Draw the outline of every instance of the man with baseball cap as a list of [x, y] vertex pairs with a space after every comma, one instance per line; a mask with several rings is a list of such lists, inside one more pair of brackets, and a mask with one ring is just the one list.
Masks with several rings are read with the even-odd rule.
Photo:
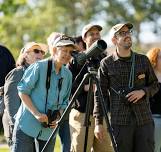
[[[92, 115], [93, 112], [94, 96], [91, 97], [93, 98], [89, 101], [91, 106], [90, 109], [91, 114], [90, 116], [90, 120], [91, 124], [89, 127], [88, 133], [87, 148], [85, 145], [85, 133], [86, 127], [83, 125], [86, 112], [87, 97], [89, 89], [88, 81], [87, 83], [83, 88], [77, 98], [75, 102], [74, 108], [71, 111], [69, 118], [70, 129], [71, 137], [71, 151], [74, 152], [83, 152], [85, 149], [87, 152], [91, 152], [92, 147], [95, 152], [111, 152], [113, 151], [110, 140], [109, 135], [106, 130], [105, 127], [104, 137], [102, 142], [99, 142], [94, 136], [94, 123], [95, 125], [94, 119]], [[89, 24], [85, 26], [84, 27], [82, 31], [82, 38], [83, 40], [86, 44], [86, 49], [85, 51], [89, 49], [89, 48], [93, 43], [101, 38], [100, 31], [101, 33], [102, 28], [100, 25], [94, 24]], [[69, 66], [69, 68], [73, 74], [73, 78], [75, 78], [81, 70], [81, 72], [79, 75], [79, 79], [73, 87], [72, 90], [72, 94], [74, 94], [77, 88], [84, 76], [88, 71], [88, 70], [90, 63], [85, 65], [84, 69], [83, 67], [82, 69], [83, 65], [79, 65], [75, 62], [72, 62]], [[100, 67], [99, 66], [99, 63], [102, 58], [102, 56], [104, 57], [106, 56], [101, 54], [101, 55], [91, 61], [91, 62], [96, 64], [96, 68]], [[94, 84], [92, 94], [94, 94], [94, 90], [95, 86]]]
[[[113, 43], [116, 47], [116, 51], [111, 55], [105, 58], [101, 61], [99, 70], [98, 75], [104, 99], [110, 104], [111, 118], [111, 124], [113, 128], [115, 137], [119, 152], [154, 152], [154, 125], [151, 112], [150, 110], [149, 97], [153, 96], [158, 90], [158, 81], [155, 75], [152, 67], [147, 57], [143, 55], [133, 52], [132, 48], [132, 37], [131, 37], [133, 25], [130, 23], [120, 23], [112, 27], [110, 31], [111, 35], [111, 39]], [[95, 99], [96, 97], [95, 109], [94, 113], [96, 122], [95, 133], [96, 137], [101, 140], [104, 132], [102, 130], [102, 113], [100, 109], [100, 104], [98, 96], [96, 91]]]
[[82, 34], [82, 36], [83, 40], [86, 36], [86, 34], [90, 29], [94, 28], [97, 28], [99, 30], [97, 31], [102, 31], [102, 27], [100, 25], [89, 23], [91, 24], [87, 24], [87, 25], [83, 27]]
[[[57, 49], [53, 49], [52, 55], [50, 59], [46, 59], [35, 63], [28, 67], [26, 71], [18, 85], [18, 90], [22, 103], [16, 115], [15, 127], [13, 134], [13, 141], [12, 152], [21, 152], [19, 151], [28, 152], [32, 152], [34, 149], [34, 138], [36, 138], [39, 144], [38, 145], [36, 141], [36, 145], [37, 150], [41, 151], [49, 138], [53, 130], [57, 124], [57, 122], [60, 118], [60, 116], [68, 104], [72, 83], [72, 75], [69, 69], [67, 69], [65, 65], [69, 62], [71, 58], [71, 54], [76, 47], [74, 41], [69, 37], [64, 35], [60, 37], [59, 36], [55, 44], [56, 48]], [[55, 137], [53, 137], [46, 147], [45, 151], [49, 152], [53, 152], [54, 145], [55, 141]], [[49, 112], [55, 119], [53, 120], [50, 119]], [[50, 86], [47, 89], [47, 83]], [[69, 150], [64, 150], [65, 152], [69, 152]]]

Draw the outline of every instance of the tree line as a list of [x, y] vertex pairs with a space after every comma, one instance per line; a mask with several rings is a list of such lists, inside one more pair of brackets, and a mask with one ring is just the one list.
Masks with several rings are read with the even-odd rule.
[[139, 48], [140, 42], [139, 35], [142, 23], [152, 23], [153, 27], [153, 32], [158, 35], [161, 35], [161, 0], [97, 0], [59, 0], [0, 0], [0, 42], [6, 45], [10, 49], [16, 59], [18, 55], [20, 50], [25, 43], [29, 41], [45, 42], [46, 44], [46, 39], [51, 32], [56, 31], [65, 33], [72, 36], [80, 35], [83, 25], [92, 21], [103, 23], [104, 31], [104, 35], [108, 32], [111, 26], [119, 22], [129, 21], [135, 25], [134, 35], [136, 39], [136, 44]]

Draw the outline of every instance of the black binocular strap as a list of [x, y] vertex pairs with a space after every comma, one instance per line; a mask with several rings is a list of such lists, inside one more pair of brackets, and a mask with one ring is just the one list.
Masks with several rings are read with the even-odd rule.
[[63, 78], [60, 78], [58, 82], [58, 87], [59, 91], [57, 103], [57, 108], [58, 110], [59, 102], [60, 90], [61, 90]]
[[[52, 59], [49, 59], [48, 62], [47, 74], [46, 81], [46, 98], [45, 109], [45, 113], [47, 113], [47, 103], [48, 95], [48, 91], [50, 87], [51, 74], [52, 64]], [[59, 94], [61, 93], [60, 92], [62, 84], [63, 78], [60, 78], [58, 84]], [[57, 107], [58, 109], [59, 102], [59, 98], [60, 94], [59, 96], [58, 94]]]
[[46, 110], [47, 106], [48, 92], [48, 91], [50, 87], [51, 74], [52, 64], [52, 59], [49, 59], [48, 62], [47, 72], [46, 81], [46, 98], [45, 109], [45, 113], [47, 112], [47, 108]]
[[[50, 87], [51, 72], [52, 66], [52, 59], [49, 59], [48, 62], [47, 72], [46, 81], [46, 92], [47, 90], [46, 95], [46, 99], [45, 108], [45, 112], [47, 115], [46, 107], [47, 109], [47, 103], [48, 95], [48, 91]], [[39, 151], [39, 144], [37, 140], [40, 135], [41, 135], [42, 131], [42, 129], [38, 134], [38, 135], [35, 139], [35, 146], [36, 152]]]

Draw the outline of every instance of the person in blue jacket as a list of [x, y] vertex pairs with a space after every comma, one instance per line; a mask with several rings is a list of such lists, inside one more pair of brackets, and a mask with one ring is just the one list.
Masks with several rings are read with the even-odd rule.
[[[25, 72], [23, 76], [21, 81], [19, 82], [18, 87], [19, 95], [22, 101], [22, 103], [16, 115], [16, 119], [13, 134], [13, 143], [12, 152], [35, 152], [35, 138], [39, 145], [39, 151], [41, 151], [46, 143], [57, 123], [63, 111], [67, 106], [69, 99], [72, 83], [72, 75], [70, 71], [64, 66], [70, 61], [72, 52], [76, 47], [76, 46], [71, 38], [64, 35], [62, 35], [55, 40], [53, 44], [53, 48], [56, 47], [53, 51], [51, 61], [52, 59], [52, 66], [50, 80], [50, 87], [48, 92], [46, 86], [46, 81], [48, 65], [48, 59], [42, 60], [37, 62], [29, 67]], [[53, 152], [55, 140], [55, 136], [49, 143], [47, 147], [44, 152]], [[58, 112], [52, 117], [56, 117], [56, 119], [50, 122], [49, 118], [46, 113], [52, 113], [57, 110]]]

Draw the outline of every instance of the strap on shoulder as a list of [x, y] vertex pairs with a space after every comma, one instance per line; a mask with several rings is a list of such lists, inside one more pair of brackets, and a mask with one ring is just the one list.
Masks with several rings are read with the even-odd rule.
[[50, 87], [51, 74], [52, 64], [52, 59], [49, 59], [48, 62], [47, 74], [46, 81], [46, 89], [48, 90]]
[[47, 72], [46, 81], [46, 96], [45, 109], [45, 114], [47, 111], [47, 105], [48, 95], [48, 91], [50, 87], [51, 74], [52, 64], [52, 59], [49, 59], [48, 62]]

